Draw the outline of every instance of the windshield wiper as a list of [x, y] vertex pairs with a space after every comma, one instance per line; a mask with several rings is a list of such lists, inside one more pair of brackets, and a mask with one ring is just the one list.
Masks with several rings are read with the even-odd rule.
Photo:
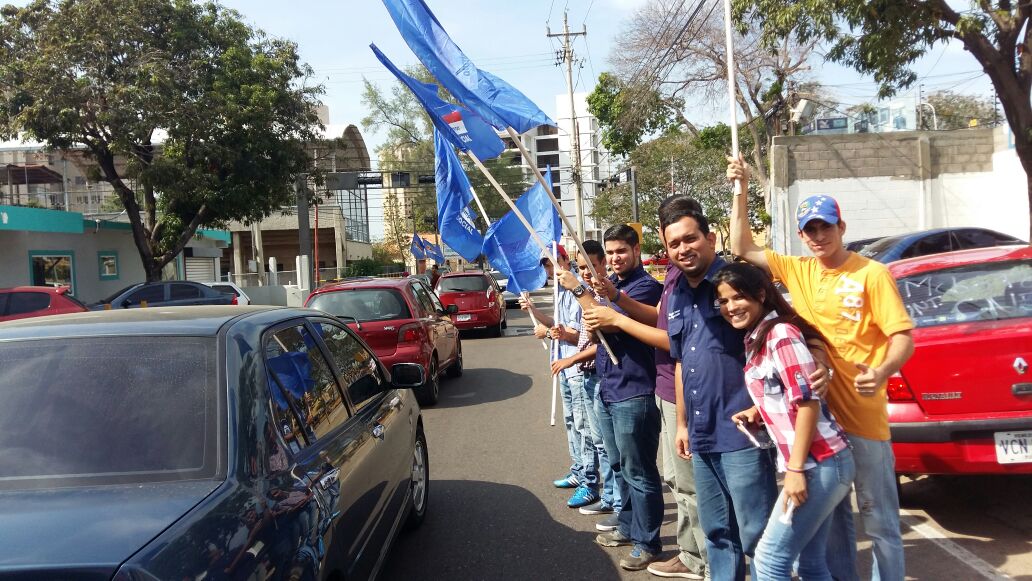
[[344, 319], [348, 319], [354, 321], [358, 330], [361, 331], [362, 329], [361, 322], [356, 317], [345, 315], [334, 315], [338, 318]]

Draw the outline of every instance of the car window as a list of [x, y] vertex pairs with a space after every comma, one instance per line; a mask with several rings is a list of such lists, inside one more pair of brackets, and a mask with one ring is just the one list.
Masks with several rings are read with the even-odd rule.
[[1011, 319], [1032, 316], [1032, 259], [1019, 261], [993, 262], [919, 274], [899, 279], [897, 283], [907, 311], [918, 327], [925, 327], [971, 321]]
[[337, 316], [353, 317], [361, 322], [401, 319], [407, 319], [411, 317], [408, 306], [398, 290], [392, 289], [356, 289], [322, 293], [314, 296], [307, 306]]
[[202, 293], [201, 289], [195, 286], [187, 284], [170, 284], [170, 300], [183, 300], [194, 299], [202, 297]]
[[437, 292], [479, 292], [488, 291], [489, 285], [487, 278], [483, 276], [475, 275], [477, 276], [466, 276], [444, 277], [438, 282]]
[[264, 346], [270, 389], [274, 405], [284, 413], [288, 410], [295, 415], [300, 430], [309, 445], [339, 426], [349, 416], [336, 381], [324, 356], [318, 348], [316, 340], [304, 325], [296, 325], [276, 332], [266, 339]]
[[869, 257], [874, 257], [881, 253], [886, 251], [895, 246], [900, 242], [900, 237], [893, 236], [880, 239], [865, 246], [856, 252], [862, 256]]
[[1012, 244], [1018, 241], [1014, 239], [997, 233], [976, 229], [963, 229], [955, 231], [955, 235], [959, 243], [959, 247], [964, 249], [969, 248], [983, 248], [996, 246], [1002, 244]]
[[356, 410], [360, 410], [377, 396], [384, 393], [384, 379], [381, 375], [376, 359], [356, 338], [343, 327], [328, 323], [318, 323], [317, 328], [321, 333], [347, 393]]
[[0, 293], [0, 316], [6, 315], [6, 308], [8, 300], [10, 293]]
[[50, 305], [51, 299], [51, 295], [47, 293], [37, 292], [16, 292], [10, 293], [8, 307], [8, 315], [17, 315], [47, 309]]
[[432, 297], [433, 294], [422, 283], [414, 282], [412, 286], [417, 299], [427, 315], [433, 315], [437, 313], [435, 302]]
[[133, 337], [83, 337], [0, 343], [0, 392], [3, 396], [0, 420], [0, 489], [169, 481], [215, 477], [219, 411], [215, 339], [202, 337], [137, 336]]
[[214, 284], [210, 287], [220, 292], [230, 294], [234, 296], [239, 296], [239, 294], [234, 287], [227, 285], [222, 285]]
[[160, 284], [145, 286], [131, 293], [127, 298], [133, 305], [138, 305], [145, 301], [149, 303], [164, 302], [164, 291], [165, 285]]
[[914, 257], [951, 251], [952, 249], [950, 234], [948, 231], [926, 236], [914, 242], [906, 249], [901, 253], [900, 257], [904, 259]]

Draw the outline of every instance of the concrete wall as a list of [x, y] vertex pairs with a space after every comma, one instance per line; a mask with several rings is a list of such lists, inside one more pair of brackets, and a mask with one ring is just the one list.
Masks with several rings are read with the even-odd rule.
[[775, 138], [771, 158], [772, 167], [770, 208], [773, 222], [771, 235], [773, 248], [783, 252], [802, 254], [804, 249], [798, 237], [794, 211], [800, 200], [815, 194], [830, 194], [838, 200], [847, 226], [846, 241], [939, 227], [976, 226], [989, 228], [1025, 239], [1029, 231], [1028, 201], [1025, 177], [1012, 147], [1008, 147], [1005, 128], [938, 132], [911, 132], [835, 135], [815, 135]]

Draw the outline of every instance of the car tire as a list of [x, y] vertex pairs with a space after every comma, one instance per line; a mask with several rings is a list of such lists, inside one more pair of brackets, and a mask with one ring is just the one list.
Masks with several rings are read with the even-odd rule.
[[501, 337], [503, 333], [503, 328], [501, 320], [496, 326], [494, 326], [490, 329], [490, 333], [491, 337]]
[[457, 354], [455, 359], [448, 368], [446, 373], [449, 378], [457, 378], [463, 376], [463, 360], [461, 340], [458, 340], [456, 346]]
[[412, 472], [410, 476], [410, 482], [411, 490], [409, 512], [404, 527], [407, 531], [415, 530], [421, 526], [426, 517], [429, 500], [430, 479], [429, 474], [429, 458], [425, 435], [421, 422], [417, 428], [412, 461]]
[[424, 384], [416, 390], [417, 400], [421, 406], [427, 407], [436, 404], [439, 398], [439, 393], [440, 379], [437, 366], [438, 366], [436, 354], [434, 354], [431, 359], [430, 366]]
[[502, 312], [502, 317], [501, 326], [500, 324], [501, 329], [507, 329], [507, 318], [505, 315], [504, 309]]

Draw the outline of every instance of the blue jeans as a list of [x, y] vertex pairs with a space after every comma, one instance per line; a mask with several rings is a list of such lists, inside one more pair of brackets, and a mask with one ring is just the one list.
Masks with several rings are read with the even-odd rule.
[[[903, 581], [905, 574], [905, 562], [899, 522], [899, 505], [896, 485], [895, 460], [890, 441], [879, 441], [848, 434], [856, 467], [855, 490], [859, 512], [866, 533], [873, 541], [873, 552], [872, 581]], [[832, 575], [840, 581], [858, 581], [856, 551], [856, 532], [853, 524], [851, 499], [848, 494], [834, 512], [827, 547], [827, 562]]]
[[832, 577], [827, 565], [826, 546], [831, 526], [831, 516], [843, 499], [847, 499], [856, 474], [856, 469], [851, 451], [846, 448], [805, 473], [807, 495], [806, 502], [794, 510], [790, 524], [784, 524], [779, 520], [783, 513], [783, 497], [779, 497], [756, 551], [755, 558], [756, 579], [778, 581], [792, 578], [793, 565], [798, 557], [798, 576], [805, 580], [831, 581]]
[[700, 524], [706, 536], [706, 548], [711, 577], [716, 581], [745, 580], [745, 556], [752, 558], [777, 497], [773, 449], [759, 449], [751, 447], [731, 452], [693, 453], [693, 464]]
[[585, 403], [588, 433], [590, 437], [586, 447], [594, 451], [594, 457], [597, 461], [598, 470], [602, 484], [600, 495], [603, 502], [613, 507], [617, 513], [621, 506], [619, 492], [615, 484], [615, 477], [604, 442], [597, 412], [596, 401], [598, 397], [598, 378], [596, 374], [590, 373], [582, 376], [581, 380]]
[[587, 421], [587, 412], [583, 389], [580, 388], [581, 377], [577, 376], [568, 380], [561, 374], [559, 378], [559, 388], [562, 396], [564, 419], [571, 462], [570, 472], [578, 481], [582, 485], [597, 489], [598, 485], [598, 472], [593, 449], [585, 444], [590, 442], [590, 433]]
[[660, 424], [660, 413], [651, 394], [617, 402], [608, 403], [601, 400], [596, 400], [603, 440], [618, 487], [622, 506], [618, 516], [618, 531], [646, 551], [657, 554], [662, 550], [659, 533], [663, 518], [664, 506], [661, 481], [657, 464]]

